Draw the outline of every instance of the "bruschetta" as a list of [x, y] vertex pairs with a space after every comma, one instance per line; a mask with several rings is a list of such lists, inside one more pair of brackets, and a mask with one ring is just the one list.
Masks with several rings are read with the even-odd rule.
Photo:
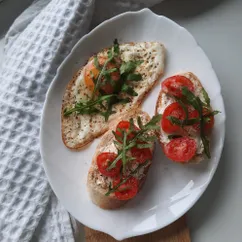
[[154, 150], [154, 142], [156, 138], [155, 131], [158, 127], [157, 125], [160, 121], [161, 115], [155, 116], [151, 119], [148, 114], [142, 111], [137, 111], [131, 115], [130, 113], [118, 118], [119, 119], [110, 124], [109, 131], [105, 133], [96, 149], [88, 175], [87, 185], [90, 196], [94, 204], [104, 209], [115, 209], [120, 207], [130, 200], [134, 198], [141, 188], [146, 179], [147, 173], [152, 162], [152, 158]]
[[214, 126], [215, 121], [214, 116], [220, 112], [216, 111], [213, 111], [208, 94], [202, 85], [197, 76], [190, 72], [184, 72], [168, 78], [161, 83], [161, 90], [158, 97], [156, 105], [156, 114], [161, 114], [162, 117], [158, 134], [158, 139], [163, 149], [166, 156], [173, 161], [181, 163], [188, 163], [193, 162], [197, 163], [203, 160], [205, 157], [210, 158], [210, 135]]

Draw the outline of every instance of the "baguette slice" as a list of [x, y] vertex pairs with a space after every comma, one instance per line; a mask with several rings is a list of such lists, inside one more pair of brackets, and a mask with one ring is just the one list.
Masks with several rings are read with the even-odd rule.
[[[128, 120], [133, 117], [134, 121], [134, 124], [137, 125], [136, 117], [140, 116], [143, 124], [147, 123], [150, 119], [149, 115], [141, 110], [139, 110], [132, 113], [127, 113], [123, 116], [119, 116], [114, 122], [110, 123], [109, 127], [109, 131], [103, 135], [94, 155], [88, 174], [87, 182], [87, 186], [92, 202], [98, 206], [103, 209], [116, 209], [124, 205], [128, 201], [118, 200], [112, 192], [109, 196], [104, 196], [108, 192], [110, 183], [112, 183], [112, 178], [107, 177], [101, 174], [98, 169], [96, 162], [96, 159], [99, 154], [103, 152], [117, 152], [117, 151], [113, 143], [114, 139], [115, 139], [112, 131], [115, 130], [118, 123], [123, 120]], [[139, 192], [144, 183], [151, 163], [150, 161], [144, 168], [143, 170], [139, 171], [136, 178], [140, 181], [139, 184]], [[152, 142], [153, 146], [151, 149], [153, 155], [154, 149], [154, 142]]]
[[[129, 83], [139, 95], [131, 97], [131, 102], [124, 104], [117, 104], [113, 106], [113, 110], [115, 113], [110, 116], [108, 122], [105, 122], [104, 118], [101, 114], [89, 115], [88, 114], [82, 115], [74, 113], [66, 117], [63, 114], [65, 109], [69, 109], [75, 106], [75, 103], [81, 100], [87, 101], [93, 95], [85, 84], [84, 79], [84, 75], [85, 67], [81, 68], [69, 83], [66, 88], [63, 98], [61, 116], [61, 125], [62, 139], [65, 146], [73, 150], [79, 150], [90, 142], [104, 133], [108, 130], [109, 123], [118, 118], [123, 113], [138, 109], [139, 108], [146, 96], [159, 80], [164, 71], [165, 61], [165, 48], [161, 43], [155, 42], [142, 42], [138, 43], [128, 43], [120, 45], [121, 59], [126, 62], [132, 60], [144, 60], [136, 69], [136, 73], [142, 74], [142, 80], [137, 82], [134, 81]], [[107, 55], [107, 48], [96, 55], [101, 57]], [[93, 58], [92, 56], [89, 60], [90, 62]]]
[[[197, 152], [193, 159], [188, 161], [187, 163], [198, 163], [205, 159], [204, 150], [204, 148], [201, 139], [192, 128], [188, 130], [187, 130], [190, 137], [195, 139], [197, 142]], [[200, 81], [197, 76], [190, 72], [185, 72], [181, 73], [177, 73], [177, 75], [179, 75], [187, 77], [194, 85], [195, 89], [195, 93], [194, 94], [199, 97], [201, 101], [205, 103], [205, 100], [203, 92], [203, 87]], [[161, 90], [158, 97], [156, 105], [156, 114], [163, 114], [164, 111], [167, 106], [176, 101], [175, 100], [175, 99], [169, 96]], [[168, 138], [168, 134], [166, 133], [161, 129], [158, 133], [158, 139], [160, 144], [163, 149], [165, 145], [170, 142], [170, 139]]]

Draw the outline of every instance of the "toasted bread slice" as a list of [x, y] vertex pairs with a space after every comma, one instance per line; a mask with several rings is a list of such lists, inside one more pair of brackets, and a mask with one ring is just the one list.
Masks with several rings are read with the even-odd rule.
[[[131, 113], [127, 113], [124, 115], [119, 117], [109, 125], [109, 131], [104, 134], [98, 146], [94, 155], [90, 169], [88, 174], [87, 185], [90, 196], [93, 203], [100, 207], [104, 209], [117, 209], [123, 205], [128, 201], [118, 200], [112, 192], [109, 196], [105, 196], [109, 189], [109, 185], [112, 184], [112, 178], [107, 177], [101, 174], [98, 169], [96, 162], [97, 157], [100, 153], [105, 152], [117, 152], [113, 142], [115, 138], [112, 131], [115, 130], [118, 123], [123, 120], [128, 120], [133, 117], [134, 122], [137, 126], [137, 117], [140, 116], [143, 124], [147, 123], [150, 119], [148, 114], [140, 110]], [[149, 162], [142, 171], [139, 171], [136, 178], [140, 181], [139, 184], [139, 191], [144, 183], [146, 178], [149, 167], [151, 163]], [[152, 142], [153, 145], [151, 149], [153, 155], [154, 149], [154, 142]]]
[[[188, 161], [187, 163], [198, 163], [205, 159], [204, 152], [204, 148], [201, 140], [192, 128], [188, 130], [187, 130], [189, 135], [197, 141], [197, 152], [193, 159]], [[200, 81], [197, 76], [190, 72], [185, 72], [183, 73], [177, 73], [177, 75], [181, 75], [186, 77], [194, 84], [195, 90], [195, 95], [199, 97], [201, 101], [205, 103], [205, 99], [203, 93], [203, 87]], [[156, 114], [163, 114], [164, 111], [167, 106], [176, 101], [175, 100], [175, 99], [169, 96], [161, 90], [158, 97], [156, 105]], [[168, 143], [170, 142], [170, 139], [168, 138], [168, 134], [166, 133], [161, 129], [158, 133], [157, 131], [159, 142], [162, 148]]]
[[[84, 98], [90, 97], [92, 94], [84, 82], [84, 72], [85, 68], [81, 68], [69, 83], [66, 88], [63, 98], [61, 116], [61, 127], [63, 143], [70, 149], [77, 150], [88, 144], [94, 139], [107, 131], [109, 126], [109, 123], [118, 118], [123, 113], [137, 109], [141, 104], [146, 96], [151, 90], [164, 72], [165, 60], [165, 48], [161, 43], [155, 42], [143, 42], [139, 43], [129, 43], [120, 45], [121, 57], [123, 61], [135, 60], [139, 59], [144, 61], [136, 69], [136, 73], [140, 73], [142, 76], [142, 81], [128, 83], [130, 84], [138, 94], [138, 96], [131, 97], [131, 102], [124, 104], [117, 104], [113, 106], [113, 110], [115, 113], [110, 116], [108, 122], [105, 122], [104, 117], [99, 114], [91, 115], [86, 114], [82, 115], [74, 113], [66, 117], [63, 114], [65, 109], [69, 109], [75, 106], [75, 104]], [[98, 54], [98, 56], [107, 55], [107, 48]], [[92, 56], [89, 60], [90, 62], [93, 58]]]

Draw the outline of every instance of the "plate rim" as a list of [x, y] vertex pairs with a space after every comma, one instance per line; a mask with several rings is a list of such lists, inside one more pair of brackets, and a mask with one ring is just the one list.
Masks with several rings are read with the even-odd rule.
[[[199, 50], [203, 54], [213, 73], [216, 78], [216, 82], [220, 89], [217, 95], [221, 97], [221, 104], [223, 108], [224, 119], [222, 132], [220, 131], [222, 142], [221, 152], [218, 157], [218, 161], [215, 165], [208, 178], [206, 183], [201, 190], [200, 194], [197, 197], [190, 205], [188, 208], [183, 210], [182, 213], [170, 220], [165, 226], [159, 225], [154, 228], [141, 231], [137, 232], [130, 231], [130, 233], [114, 234], [107, 230], [103, 230], [100, 226], [92, 224], [85, 224], [78, 219], [63, 205], [68, 212], [72, 216], [84, 226], [86, 226], [95, 230], [101, 231], [106, 233], [118, 240], [122, 240], [130, 237], [137, 236], [153, 232], [163, 228], [169, 225], [174, 222], [188, 212], [201, 197], [203, 195], [214, 176], [220, 162], [221, 156], [223, 152], [226, 128], [226, 114], [223, 97], [221, 91], [221, 86], [217, 76], [212, 66], [211, 62], [204, 51], [193, 36], [188, 30], [169, 18], [162, 15], [158, 15], [147, 8], [137, 11], [130, 11], [122, 13], [104, 21], [89, 32], [80, 39], [79, 39], [70, 52], [63, 61], [57, 69], [56, 74], [47, 91], [40, 122], [40, 135], [39, 133], [40, 141], [40, 152], [42, 159], [42, 163], [49, 183], [53, 191], [59, 200], [59, 197], [56, 192], [54, 186], [52, 186], [52, 180], [51, 176], [48, 171], [47, 163], [44, 159], [45, 153], [43, 149], [43, 129], [45, 116], [49, 98], [55, 83], [56, 83], [59, 78], [63, 68], [70, 60], [73, 54], [78, 48], [81, 43], [86, 39], [90, 37], [96, 30], [102, 27], [112, 21], [123, 17], [129, 15], [140, 15], [144, 13], [149, 15], [158, 19], [163, 19], [180, 28], [186, 31], [186, 33], [190, 35], [190, 37], [196, 46]], [[60, 200], [61, 204], [63, 202]]]

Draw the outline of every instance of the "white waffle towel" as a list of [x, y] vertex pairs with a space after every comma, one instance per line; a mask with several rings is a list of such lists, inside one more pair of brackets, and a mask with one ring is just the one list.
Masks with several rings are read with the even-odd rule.
[[18, 242], [33, 241], [55, 241], [59, 242], [75, 240], [69, 215], [59, 203], [49, 185], [42, 167], [42, 163], [39, 151], [39, 129], [41, 113], [46, 92], [56, 73], [57, 68], [70, 51], [76, 42], [92, 27], [101, 21], [111, 16], [127, 10], [136, 10], [146, 6], [151, 6], [161, 0], [137, 0], [131, 1], [95, 0], [72, 0], [37, 0], [15, 21], [5, 38], [4, 58], [0, 70], [0, 241]]

